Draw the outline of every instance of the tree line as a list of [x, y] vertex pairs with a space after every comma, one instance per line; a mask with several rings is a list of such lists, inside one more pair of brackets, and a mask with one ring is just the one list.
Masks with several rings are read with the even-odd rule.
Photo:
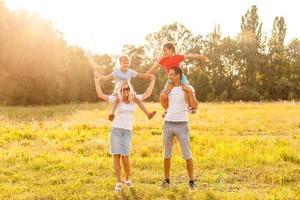
[[[285, 38], [287, 30], [285, 21], [283, 17], [275, 17], [271, 34], [268, 38], [262, 31], [262, 24], [259, 19], [257, 6], [251, 6], [241, 18], [240, 32], [235, 36], [223, 36], [219, 25], [214, 27], [211, 33], [205, 36], [194, 34], [182, 24], [176, 23], [165, 25], [158, 31], [146, 35], [146, 43], [139, 45], [125, 44], [121, 51], [131, 56], [131, 69], [144, 73], [162, 56], [161, 45], [167, 41], [174, 41], [178, 53], [205, 54], [209, 59], [209, 63], [201, 63], [191, 60], [184, 63], [182, 67], [190, 82], [195, 88], [197, 99], [201, 101], [259, 101], [300, 100], [300, 41], [297, 37], [285, 45]], [[0, 0], [0, 103], [7, 105], [17, 105], [56, 104], [76, 102], [93, 102], [97, 101], [93, 80], [94, 69], [106, 75], [114, 70], [117, 55], [101, 54], [93, 55], [93, 60], [100, 66], [95, 69], [90, 63], [86, 56], [86, 52], [80, 47], [67, 44], [62, 33], [56, 29], [51, 21], [44, 19], [37, 15], [30, 14], [25, 11], [9, 11], [5, 5], [4, 0]], [[157, 74], [156, 86], [150, 100], [157, 101], [160, 93], [167, 80], [163, 70], [159, 70]], [[147, 86], [147, 80], [135, 78], [131, 81], [137, 93], [143, 92]], [[111, 93], [114, 86], [112, 82], [103, 82], [104, 92]]]

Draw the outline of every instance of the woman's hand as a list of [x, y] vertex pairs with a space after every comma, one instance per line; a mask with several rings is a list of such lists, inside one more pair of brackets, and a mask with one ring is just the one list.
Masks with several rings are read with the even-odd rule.
[[148, 74], [150, 80], [152, 81], [156, 80], [156, 76], [153, 74]]

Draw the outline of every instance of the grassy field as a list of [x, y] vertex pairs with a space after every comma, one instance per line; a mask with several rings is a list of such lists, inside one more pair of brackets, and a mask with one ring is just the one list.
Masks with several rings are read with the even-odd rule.
[[171, 175], [172, 187], [166, 190], [161, 189], [160, 185], [163, 178], [162, 145], [162, 127], [163, 121], [160, 115], [162, 111], [159, 105], [148, 103], [147, 108], [156, 109], [160, 112], [153, 120], [149, 121], [140, 110], [136, 110], [134, 119], [133, 142], [131, 152], [132, 176], [135, 186], [133, 190], [126, 189], [120, 194], [114, 194], [115, 179], [113, 174], [112, 161], [108, 153], [110, 122], [106, 119], [111, 106], [105, 103], [55, 106], [43, 107], [0, 107], [0, 199], [120, 199], [262, 199], [300, 199], [300, 103], [286, 102], [276, 103], [214, 103], [200, 104], [198, 113], [190, 116], [191, 143], [194, 161], [197, 189], [191, 193], [188, 189], [185, 162], [181, 159], [179, 145], [176, 143], [172, 160]]

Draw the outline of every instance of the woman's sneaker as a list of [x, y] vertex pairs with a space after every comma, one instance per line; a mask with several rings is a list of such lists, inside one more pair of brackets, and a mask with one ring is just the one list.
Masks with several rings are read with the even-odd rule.
[[189, 107], [188, 110], [189, 113], [194, 114], [196, 113], [196, 110], [191, 107]]
[[128, 188], [132, 188], [134, 186], [131, 180], [127, 180], [127, 182], [125, 179], [125, 184]]
[[169, 179], [165, 179], [162, 184], [161, 186], [164, 188], [166, 188], [170, 187], [170, 183]]
[[115, 190], [115, 192], [121, 192], [122, 190], [123, 184], [121, 183], [116, 183]]

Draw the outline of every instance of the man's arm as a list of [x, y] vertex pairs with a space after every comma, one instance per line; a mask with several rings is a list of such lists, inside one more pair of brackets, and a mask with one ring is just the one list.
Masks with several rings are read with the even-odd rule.
[[168, 109], [168, 94], [167, 94], [163, 92], [162, 92], [160, 96], [160, 102], [162, 107], [166, 110]]
[[198, 106], [198, 102], [195, 96], [195, 92], [191, 89], [191, 87], [187, 85], [183, 85], [182, 88], [182, 89], [187, 92], [190, 102], [190, 106], [195, 110], [196, 110]]

